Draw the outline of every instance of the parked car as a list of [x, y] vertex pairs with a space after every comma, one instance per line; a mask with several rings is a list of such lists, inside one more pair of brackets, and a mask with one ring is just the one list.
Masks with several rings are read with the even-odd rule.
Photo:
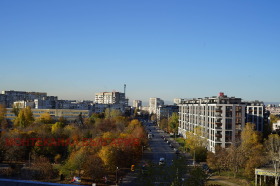
[[165, 158], [160, 158], [159, 163], [159, 165], [165, 165]]

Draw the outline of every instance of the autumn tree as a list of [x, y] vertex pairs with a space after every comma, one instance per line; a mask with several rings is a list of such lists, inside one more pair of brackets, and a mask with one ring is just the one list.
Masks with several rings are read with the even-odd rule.
[[[207, 154], [207, 150], [205, 149], [207, 145], [207, 139], [203, 136], [205, 135], [202, 128], [200, 127], [196, 127], [194, 130], [194, 132], [186, 132], [186, 142], [185, 144], [187, 149], [189, 149], [191, 153], [194, 158], [194, 160], [196, 156], [200, 156], [206, 158]], [[198, 154], [198, 153], [202, 153], [203, 154]], [[206, 150], [201, 150], [204, 149]]]
[[[255, 125], [251, 123], [247, 123], [245, 127], [241, 133], [241, 146], [234, 149], [237, 153], [235, 158], [240, 156], [240, 158], [245, 158], [244, 165], [245, 170], [245, 174], [250, 177], [253, 177], [255, 168], [260, 166], [266, 162], [266, 160], [264, 154], [264, 148], [261, 142], [261, 136], [259, 132], [255, 130]], [[240, 159], [236, 161], [238, 162], [236, 163], [241, 162], [241, 159]], [[234, 152], [230, 153], [234, 155]]]
[[64, 129], [65, 124], [61, 122], [55, 122], [57, 123], [53, 124], [51, 129], [52, 133], [62, 132], [63, 127]]
[[168, 119], [166, 118], [162, 118], [160, 121], [159, 126], [162, 130], [167, 131], [168, 129]]
[[106, 168], [103, 163], [101, 158], [96, 154], [92, 154], [94, 155], [89, 155], [86, 162], [84, 162], [83, 167], [84, 174], [83, 175], [88, 177], [92, 177], [95, 180], [99, 180], [97, 179], [104, 177], [102, 176], [106, 175]]
[[35, 179], [49, 179], [53, 177], [54, 175], [54, 171], [52, 165], [49, 160], [48, 158], [41, 156], [34, 158], [34, 162], [32, 164], [31, 168], [35, 170], [36, 172]]
[[268, 152], [268, 156], [269, 160], [273, 163], [275, 174], [275, 186], [278, 186], [280, 175], [278, 173], [280, 170], [280, 136], [277, 134], [271, 134], [265, 142], [265, 145]]
[[173, 115], [169, 118], [168, 123], [168, 127], [170, 132], [177, 134], [179, 125], [179, 118], [178, 113], [175, 113], [175, 112], [171, 114]]
[[112, 109], [109, 108], [105, 109], [105, 118], [109, 119], [107, 118], [113, 118], [119, 116], [123, 115], [122, 114], [121, 111], [117, 109]]
[[15, 115], [17, 117], [20, 111], [19, 104], [17, 103], [18, 104], [13, 104], [12, 109], [12, 111]]
[[241, 168], [244, 167], [244, 163], [246, 160], [246, 158], [244, 156], [244, 152], [241, 146], [239, 146], [231, 145], [229, 149], [228, 148], [228, 153], [226, 157], [227, 161], [227, 166], [234, 174], [234, 178], [238, 174]]
[[14, 121], [14, 125], [17, 126], [23, 127], [23, 128], [28, 126], [35, 121], [34, 120], [33, 114], [30, 107], [29, 106], [25, 108], [20, 110], [20, 111], [18, 115], [15, 119]]
[[45, 124], [49, 124], [53, 123], [53, 119], [49, 113], [47, 112], [45, 113], [44, 113], [38, 118], [38, 122], [39, 121]]
[[219, 146], [216, 146], [215, 149], [215, 153], [209, 151], [207, 154], [207, 162], [208, 166], [212, 169], [218, 170], [219, 176], [221, 172], [221, 170], [225, 170], [227, 167], [227, 158], [228, 154], [227, 150]]
[[204, 133], [201, 127], [195, 127], [194, 132], [186, 132], [186, 147], [191, 150], [193, 150], [198, 147], [206, 147], [207, 145], [207, 141], [205, 137], [204, 139]]
[[0, 104], [0, 123], [2, 123], [2, 122], [5, 118], [6, 111], [7, 111], [4, 105]]
[[66, 175], [71, 175], [69, 174], [73, 173], [77, 172], [80, 177], [81, 173], [84, 164], [87, 160], [88, 154], [87, 148], [86, 147], [82, 147], [77, 151], [73, 151], [70, 155], [67, 161], [63, 167], [62, 166], [61, 172]]

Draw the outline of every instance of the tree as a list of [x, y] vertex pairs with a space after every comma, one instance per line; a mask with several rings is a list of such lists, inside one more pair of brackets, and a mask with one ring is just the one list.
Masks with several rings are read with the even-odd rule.
[[5, 118], [6, 111], [7, 111], [4, 105], [0, 104], [0, 123], [2, 123], [2, 122]]
[[93, 177], [94, 180], [98, 180], [98, 179], [103, 177], [106, 174], [106, 170], [101, 158], [97, 155], [95, 154], [93, 155], [89, 155], [87, 158], [87, 160], [83, 165], [84, 176]]
[[166, 118], [162, 118], [160, 121], [159, 126], [162, 130], [167, 131], [168, 129], [168, 119]]
[[175, 133], [177, 134], [179, 125], [179, 118], [178, 113], [174, 113], [176, 112], [172, 113], [172, 115], [169, 119], [168, 123], [169, 129], [170, 132]]
[[215, 149], [215, 153], [209, 151], [207, 154], [207, 162], [208, 166], [212, 169], [217, 169], [220, 176], [221, 170], [228, 168], [227, 167], [227, 160], [228, 152], [223, 148], [219, 146], [216, 146]]
[[275, 175], [275, 186], [278, 186], [280, 176], [278, 172], [279, 172], [280, 168], [280, 136], [277, 134], [271, 134], [265, 142], [265, 145], [267, 149], [268, 153], [269, 160], [272, 161], [274, 167]]
[[50, 114], [46, 112], [47, 113], [43, 113], [38, 119], [39, 121], [45, 124], [49, 124], [53, 123], [53, 119]]
[[20, 111], [19, 104], [17, 103], [18, 104], [13, 104], [12, 111], [15, 115], [17, 117]]
[[29, 106], [25, 108], [20, 110], [19, 114], [18, 115], [15, 119], [14, 124], [15, 126], [19, 126], [24, 128], [28, 126], [32, 123], [34, 122], [33, 114], [30, 107]]
[[195, 150], [195, 148], [200, 147], [206, 147], [207, 145], [207, 141], [205, 137], [204, 139], [204, 134], [202, 128], [200, 127], [196, 127], [194, 130], [194, 132], [186, 132], [186, 147], [191, 150]]
[[48, 158], [41, 156], [34, 158], [34, 162], [32, 164], [31, 168], [35, 170], [37, 174], [35, 175], [35, 179], [49, 179], [54, 175], [54, 171], [52, 165], [49, 160]]
[[260, 166], [266, 162], [265, 159], [264, 153], [263, 146], [261, 143], [261, 136], [259, 132], [255, 131], [255, 125], [251, 123], [247, 123], [245, 127], [241, 133], [241, 146], [236, 148], [232, 148], [233, 152], [230, 154], [236, 154], [234, 158], [238, 158], [240, 155], [240, 159], [238, 159], [236, 163], [238, 164], [243, 161], [240, 160], [245, 158], [244, 162], [245, 174], [250, 177], [253, 177], [255, 168]]
[[61, 122], [55, 122], [57, 123], [53, 124], [51, 129], [52, 133], [57, 133], [58, 131], [62, 131], [63, 127], [64, 129], [65, 124]]
[[232, 144], [228, 150], [228, 156], [226, 157], [228, 162], [227, 163], [228, 168], [233, 171], [234, 175], [235, 178], [241, 167], [243, 167], [246, 160], [244, 156], [244, 152], [241, 146], [238, 147]]
[[108, 118], [106, 119], [110, 118], [114, 118], [118, 116], [121, 116], [122, 114], [120, 110], [107, 108], [105, 111], [105, 118]]

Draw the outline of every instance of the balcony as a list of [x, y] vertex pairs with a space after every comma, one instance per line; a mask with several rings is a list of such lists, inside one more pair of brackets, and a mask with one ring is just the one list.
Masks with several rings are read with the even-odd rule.
[[218, 133], [217, 134], [216, 132], [215, 137], [220, 138], [222, 137], [222, 134]]
[[216, 112], [220, 112], [221, 114], [222, 110], [221, 108], [216, 108], [215, 110]]
[[215, 121], [216, 126], [217, 125], [221, 125], [222, 124], [221, 119], [219, 119]]
[[222, 116], [221, 113], [217, 112], [216, 114], [215, 112], [215, 117], [221, 117]]

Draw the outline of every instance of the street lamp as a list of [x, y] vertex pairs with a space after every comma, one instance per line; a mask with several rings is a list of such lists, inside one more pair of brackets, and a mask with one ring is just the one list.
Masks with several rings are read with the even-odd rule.
[[118, 167], [116, 167], [116, 186], [117, 186], [118, 180], [117, 175], [118, 177], [117, 171], [118, 173]]

